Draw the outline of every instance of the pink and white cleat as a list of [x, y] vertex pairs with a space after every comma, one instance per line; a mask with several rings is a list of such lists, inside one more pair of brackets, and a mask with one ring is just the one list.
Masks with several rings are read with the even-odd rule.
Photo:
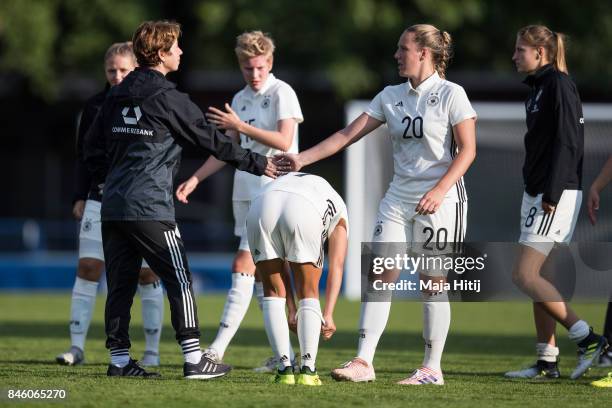
[[400, 381], [396, 384], [405, 385], [422, 385], [429, 384], [440, 385], [444, 385], [444, 381], [442, 373], [438, 371], [431, 369], [427, 367], [421, 367], [415, 371], [410, 377]]
[[331, 375], [335, 380], [340, 381], [363, 382], [375, 381], [375, 373], [372, 365], [369, 364], [361, 358], [356, 357], [345, 363], [339, 368], [332, 370]]

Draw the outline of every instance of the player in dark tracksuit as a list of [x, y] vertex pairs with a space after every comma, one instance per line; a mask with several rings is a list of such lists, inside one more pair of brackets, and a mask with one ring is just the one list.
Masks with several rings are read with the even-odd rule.
[[177, 70], [182, 52], [178, 46], [179, 24], [166, 22], [144, 22], [134, 34], [133, 45], [140, 67], [128, 75], [121, 84], [111, 89], [99, 114], [86, 137], [85, 157], [95, 183], [104, 184], [101, 215], [104, 251], [109, 289], [105, 313], [107, 345], [111, 353], [110, 376], [150, 376], [129, 357], [130, 343], [128, 333], [130, 314], [140, 263], [143, 257], [161, 278], [167, 291], [171, 309], [172, 323], [185, 358], [184, 373], [186, 378], [206, 379], [226, 374], [232, 368], [222, 364], [216, 364], [201, 354], [197, 311], [190, 273], [184, 248], [175, 220], [173, 194], [173, 180], [178, 169], [182, 146], [191, 145], [203, 153], [209, 153], [239, 169], [258, 175], [275, 176], [276, 168], [266, 157], [243, 149], [207, 122], [199, 108], [165, 78], [165, 74]]
[[540, 275], [541, 269], [555, 243], [568, 243], [571, 239], [577, 220], [582, 198], [582, 167], [584, 139], [584, 123], [580, 98], [576, 87], [566, 71], [564, 36], [543, 26], [534, 25], [525, 27], [518, 31], [513, 59], [518, 71], [529, 74], [525, 82], [531, 89], [526, 105], [527, 132], [525, 136], [526, 155], [523, 170], [525, 189], [521, 211], [520, 253], [513, 274], [513, 279], [520, 289], [532, 298], [537, 336], [537, 362], [531, 368], [505, 373], [508, 378], [556, 378], [560, 376], [557, 364], [559, 350], [556, 346], [555, 331], [556, 322], [561, 323], [568, 331], [568, 337], [578, 346], [578, 363], [569, 378], [576, 379], [584, 374], [604, 350], [607, 345], [605, 338], [594, 333], [586, 321], [581, 320], [563, 299], [556, 287]]

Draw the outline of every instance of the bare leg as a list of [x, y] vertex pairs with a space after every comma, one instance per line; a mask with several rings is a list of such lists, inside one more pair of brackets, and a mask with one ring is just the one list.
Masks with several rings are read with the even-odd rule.
[[543, 264], [546, 259], [546, 255], [530, 247], [525, 246], [521, 246], [519, 257], [513, 273], [513, 281], [521, 290], [537, 302], [544, 311], [569, 330], [570, 327], [580, 319], [577, 316], [567, 304], [563, 300], [561, 295], [554, 286], [540, 275], [540, 271]]
[[556, 323], [555, 319], [551, 317], [541, 305], [540, 303], [533, 303], [534, 320], [537, 336], [537, 343], [546, 343], [552, 346], [556, 346], [555, 331], [556, 327]]

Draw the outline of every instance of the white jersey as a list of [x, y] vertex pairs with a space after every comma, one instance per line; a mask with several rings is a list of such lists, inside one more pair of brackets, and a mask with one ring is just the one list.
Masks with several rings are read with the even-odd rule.
[[342, 198], [331, 186], [324, 178], [310, 174], [297, 172], [293, 172], [278, 178], [261, 189], [257, 196], [262, 195], [270, 191], [282, 191], [300, 195], [304, 200], [309, 202], [316, 210], [322, 220], [323, 234], [326, 238], [334, 229], [340, 220], [344, 218], [348, 234], [348, 216], [345, 203]]
[[[260, 91], [256, 92], [248, 85], [234, 96], [231, 106], [241, 120], [259, 129], [276, 131], [278, 127], [277, 121], [292, 118], [296, 121], [292, 143], [288, 153], [298, 153], [298, 124], [303, 122], [303, 117], [297, 96], [291, 86], [280, 80], [270, 73], [265, 83]], [[242, 171], [237, 170], [234, 177], [233, 200], [251, 200], [263, 185], [273, 180], [266, 176], [258, 176]], [[240, 143], [242, 147], [265, 156], [270, 157], [283, 152], [279, 150], [258, 142], [243, 134], [240, 134]]]
[[[394, 164], [394, 176], [386, 195], [403, 202], [418, 203], [424, 194], [433, 188], [438, 181], [444, 176], [457, 152], [457, 148], [453, 135], [452, 127], [465, 120], [477, 116], [471, 105], [463, 88], [456, 84], [440, 78], [436, 72], [414, 89], [408, 81], [403, 84], [385, 87], [371, 102], [366, 112], [369, 116], [386, 123], [392, 140]], [[462, 178], [448, 192], [444, 200], [451, 202], [466, 201], [467, 196]]]

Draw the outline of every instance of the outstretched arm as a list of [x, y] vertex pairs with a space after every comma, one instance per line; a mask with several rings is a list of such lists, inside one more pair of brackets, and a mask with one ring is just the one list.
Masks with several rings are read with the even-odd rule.
[[[217, 159], [211, 155], [197, 171], [189, 178], [184, 182], [179, 185], [176, 191], [176, 196], [179, 201], [183, 203], [188, 203], [188, 196], [194, 191], [198, 184], [208, 177], [214, 174], [223, 168], [226, 164], [226, 162]], [[232, 131], [227, 131], [226, 135], [236, 142], [238, 141], [238, 135]]]
[[373, 118], [365, 113], [363, 113], [345, 128], [333, 134], [313, 147], [298, 154], [283, 154], [277, 156], [277, 165], [289, 165], [289, 171], [298, 171], [303, 167], [328, 157], [359, 140], [364, 136], [379, 127], [383, 122]]
[[165, 95], [167, 99], [167, 109], [170, 128], [174, 130], [172, 134], [179, 144], [189, 144], [197, 149], [210, 154], [240, 170], [246, 171], [256, 175], [266, 175], [275, 179], [277, 170], [275, 165], [266, 157], [243, 148], [218, 130], [215, 124], [208, 123], [199, 108], [185, 95], [178, 92], [167, 92]]
[[231, 130], [239, 134], [243, 134], [265, 145], [284, 151], [288, 151], [292, 144], [297, 122], [294, 118], [283, 119], [277, 121], [277, 130], [264, 130], [242, 121], [232, 108], [226, 102], [224, 111], [210, 106], [206, 115], [207, 119], [212, 123], [223, 129]]

